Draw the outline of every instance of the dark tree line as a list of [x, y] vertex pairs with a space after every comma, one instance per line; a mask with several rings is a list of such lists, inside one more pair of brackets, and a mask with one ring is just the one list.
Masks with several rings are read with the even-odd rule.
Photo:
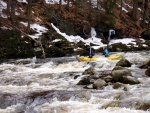
[[[97, 9], [97, 13], [100, 10], [104, 9], [106, 14], [109, 14], [113, 16], [113, 10], [118, 7], [116, 3], [118, 2], [120, 6], [120, 16], [122, 15], [122, 11], [123, 5], [124, 0], [97, 0], [96, 7], [93, 8], [93, 5], [92, 0], [65, 0], [67, 3], [66, 8], [69, 12], [71, 6], [74, 6], [76, 9], [74, 13], [77, 14], [79, 13], [79, 9], [77, 8], [81, 7], [84, 10], [86, 10], [89, 18], [93, 17], [92, 16], [92, 13], [93, 9]], [[142, 23], [143, 27], [147, 27], [146, 25], [150, 26], [150, 15], [148, 11], [150, 8], [149, 4], [150, 0], [132, 0], [133, 5], [132, 12], [132, 17], [130, 17], [134, 20], [135, 20], [139, 19], [137, 17], [138, 8], [141, 8], [142, 10]], [[13, 25], [15, 25], [16, 21], [15, 9], [16, 9], [17, 4], [17, 0], [7, 0], [7, 15], [10, 19]], [[28, 34], [30, 31], [30, 27], [32, 16], [32, 3], [35, 1], [31, 0], [27, 0], [28, 4], [27, 2], [26, 14], [28, 22], [27, 31]], [[59, 9], [61, 12], [62, 8], [62, 0], [59, 0]], [[149, 24], [146, 24], [147, 23]]]

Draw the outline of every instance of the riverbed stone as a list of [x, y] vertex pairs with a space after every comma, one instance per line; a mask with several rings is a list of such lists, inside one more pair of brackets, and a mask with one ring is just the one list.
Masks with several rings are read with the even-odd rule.
[[116, 70], [120, 70], [125, 69], [124, 67], [120, 66], [115, 66], [112, 70], [112, 71]]
[[123, 58], [121, 60], [117, 62], [116, 66], [129, 67], [131, 67], [131, 64], [127, 59]]
[[95, 74], [95, 69], [91, 67], [87, 69], [83, 72], [83, 75], [88, 75], [86, 74], [93, 75]]
[[90, 76], [84, 76], [86, 77], [82, 77], [81, 80], [76, 84], [79, 85], [87, 85], [91, 83], [90, 80]]
[[123, 82], [123, 76], [131, 76], [132, 75], [130, 71], [126, 69], [122, 70], [116, 70], [112, 71], [112, 75], [114, 83], [115, 82]]
[[107, 84], [103, 79], [97, 79], [93, 84], [93, 88], [95, 89], [99, 89], [103, 87], [104, 86], [108, 85]]
[[129, 76], [123, 76], [123, 83], [127, 84], [131, 84], [131, 85], [135, 84], [139, 84], [140, 83], [135, 77]]
[[139, 65], [139, 68], [145, 69], [149, 67], [150, 65], [150, 59], [148, 59], [144, 61]]
[[113, 88], [116, 89], [122, 88], [124, 91], [127, 91], [127, 88], [123, 83], [117, 82], [113, 84]]

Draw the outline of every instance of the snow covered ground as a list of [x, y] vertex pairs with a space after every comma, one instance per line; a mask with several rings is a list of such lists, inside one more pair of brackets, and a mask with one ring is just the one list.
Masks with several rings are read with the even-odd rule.
[[[91, 43], [96, 45], [98, 46], [93, 46], [94, 49], [97, 49], [101, 47], [108, 46], [105, 44], [104, 44], [100, 41], [103, 39], [101, 39], [95, 36], [97, 35], [95, 34], [96, 32], [94, 28], [91, 28], [91, 37], [90, 37], [87, 39], [83, 39], [82, 37], [78, 36], [74, 36], [72, 35], [70, 36], [65, 33], [62, 33], [57, 27], [52, 24], [51, 23], [52, 26], [57, 32], [58, 33], [68, 40], [70, 42], [76, 42], [76, 43], [80, 41], [81, 41], [88, 45]], [[115, 43], [119, 43], [126, 44], [127, 46], [131, 46], [127, 44], [134, 44], [132, 45], [136, 46], [136, 40], [132, 38], [124, 38], [122, 39], [114, 39], [110, 40], [109, 44], [108, 45], [115, 44]], [[144, 42], [146, 40], [143, 39], [139, 39]], [[94, 31], [94, 36], [93, 34]]]

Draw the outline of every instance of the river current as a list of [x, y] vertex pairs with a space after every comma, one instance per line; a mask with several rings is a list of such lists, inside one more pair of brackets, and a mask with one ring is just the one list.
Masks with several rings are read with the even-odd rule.
[[[76, 85], [81, 79], [84, 75], [82, 73], [87, 69], [92, 66], [99, 71], [109, 70], [108, 71], [112, 70], [118, 61], [119, 60], [110, 61], [103, 57], [98, 61], [93, 63], [83, 62], [78, 62], [74, 56], [70, 57], [53, 58], [41, 59], [31, 58], [25, 59], [12, 59], [7, 61], [0, 64], [0, 113], [150, 113], [150, 108], [145, 110], [139, 109], [143, 106], [148, 106], [150, 102], [150, 77], [145, 75], [145, 69], [138, 68], [139, 64], [145, 60], [150, 58], [150, 51], [144, 51], [140, 52], [130, 52], [124, 53], [120, 52], [120, 54], [130, 62], [132, 63], [132, 66], [127, 69], [130, 69], [133, 76], [137, 78], [140, 82], [140, 84], [133, 85], [125, 84], [127, 88], [126, 91], [121, 88], [115, 90], [112, 86], [112, 84], [108, 85], [102, 89], [87, 89], [82, 85]], [[95, 54], [98, 56], [101, 54]]]

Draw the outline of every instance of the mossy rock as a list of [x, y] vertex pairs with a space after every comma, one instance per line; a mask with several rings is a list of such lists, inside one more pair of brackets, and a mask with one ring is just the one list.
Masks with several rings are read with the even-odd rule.
[[64, 47], [62, 48], [65, 53], [68, 54], [74, 54], [74, 48], [70, 47]]
[[147, 50], [150, 50], [150, 40], [146, 40], [145, 43], [147, 46]]
[[117, 62], [116, 66], [127, 67], [131, 67], [132, 64], [126, 59], [122, 58], [121, 60]]
[[53, 45], [59, 48], [66, 47], [70, 46], [69, 45], [69, 42], [65, 40], [61, 40], [61, 41], [54, 42]]
[[120, 51], [125, 52], [133, 50], [132, 49], [126, 45], [121, 43], [114, 43], [116, 44], [112, 44], [111, 47], [112, 48], [109, 48], [110, 51], [117, 52], [119, 51], [120, 53]]
[[61, 49], [57, 47], [53, 46], [50, 47], [45, 49], [46, 55], [46, 57], [62, 57], [66, 55], [66, 53]]

